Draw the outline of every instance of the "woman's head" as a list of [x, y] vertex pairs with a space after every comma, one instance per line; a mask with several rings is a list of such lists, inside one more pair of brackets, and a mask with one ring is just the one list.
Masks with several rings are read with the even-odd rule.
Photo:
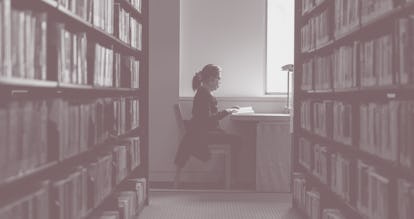
[[212, 91], [216, 90], [219, 86], [220, 77], [221, 69], [220, 67], [212, 64], [207, 64], [209, 65], [204, 66], [202, 70], [194, 75], [192, 83], [193, 90], [196, 90], [201, 86], [205, 87], [211, 91]]

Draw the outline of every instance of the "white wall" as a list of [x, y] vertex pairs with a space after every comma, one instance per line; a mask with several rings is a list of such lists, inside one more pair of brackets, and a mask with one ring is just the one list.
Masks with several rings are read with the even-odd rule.
[[154, 180], [153, 178], [159, 173], [173, 171], [174, 164], [173, 162], [179, 136], [179, 132], [173, 109], [173, 105], [178, 102], [179, 98], [179, 17], [180, 4], [179, 0], [149, 0], [149, 84], [149, 152], [150, 156], [149, 160], [150, 180]]
[[[191, 112], [192, 98], [194, 94], [191, 88], [191, 80], [194, 73], [202, 68], [205, 64], [212, 63], [220, 65], [223, 69], [222, 85], [215, 95], [219, 97], [220, 108], [236, 105], [252, 105], [257, 112], [281, 112], [285, 103], [283, 99], [263, 97], [257, 98], [264, 95], [265, 35], [265, 0], [149, 0], [149, 7], [149, 77], [150, 89], [149, 112], [149, 155], [150, 181], [161, 182], [172, 181], [175, 169], [174, 158], [182, 133], [179, 129], [173, 109], [173, 105], [178, 102], [182, 103], [185, 113]], [[246, 174], [241, 174], [241, 180], [249, 182], [252, 178], [252, 171], [246, 171]], [[225, 129], [233, 130], [230, 121], [224, 120], [222, 124]], [[247, 161], [245, 169], [251, 166]], [[182, 99], [178, 97], [192, 97]]]
[[181, 50], [180, 65], [180, 97], [194, 96], [194, 93], [191, 88], [191, 81], [194, 73], [200, 70], [206, 64], [212, 63], [221, 66], [223, 70], [222, 75], [221, 87], [216, 94], [218, 96], [231, 97], [255, 97], [264, 95], [265, 53], [265, 20], [266, 0], [181, 0], [181, 26], [180, 46]]

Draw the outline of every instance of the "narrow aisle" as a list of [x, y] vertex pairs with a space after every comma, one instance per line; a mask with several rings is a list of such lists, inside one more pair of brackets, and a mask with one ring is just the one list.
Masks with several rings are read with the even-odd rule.
[[181, 191], [152, 191], [150, 194], [150, 205], [146, 206], [140, 214], [139, 219], [302, 219], [299, 215], [291, 209], [291, 194], [240, 192], [229, 192]]

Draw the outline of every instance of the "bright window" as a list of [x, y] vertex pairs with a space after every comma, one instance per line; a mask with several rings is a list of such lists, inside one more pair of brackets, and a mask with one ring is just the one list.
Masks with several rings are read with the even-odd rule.
[[287, 88], [287, 72], [281, 70], [281, 67], [287, 64], [294, 64], [294, 0], [267, 0], [267, 50], [266, 55], [267, 59], [266, 74], [266, 94], [286, 94]]

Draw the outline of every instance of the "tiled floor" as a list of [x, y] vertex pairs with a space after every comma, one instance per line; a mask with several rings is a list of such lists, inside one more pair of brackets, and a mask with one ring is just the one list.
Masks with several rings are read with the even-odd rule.
[[291, 209], [291, 194], [264, 193], [259, 193], [239, 191], [232, 191], [228, 192], [216, 190], [206, 191], [195, 190], [191, 191], [187, 190], [176, 191], [172, 190], [166, 190], [162, 191], [150, 191], [150, 204], [144, 208], [138, 219], [303, 219], [301, 216]]

